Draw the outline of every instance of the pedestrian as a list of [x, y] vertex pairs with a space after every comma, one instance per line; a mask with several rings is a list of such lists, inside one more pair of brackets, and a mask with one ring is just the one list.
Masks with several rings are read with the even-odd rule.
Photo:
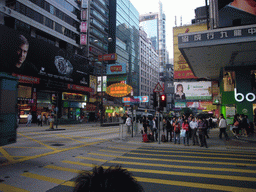
[[197, 132], [198, 127], [198, 123], [197, 123], [195, 118], [193, 118], [189, 125], [191, 129], [192, 133], [193, 146], [194, 145], [199, 145], [198, 141]]
[[209, 139], [208, 133], [209, 131], [209, 123], [207, 119], [205, 118], [201, 119], [204, 121], [206, 128], [205, 130], [204, 128], [206, 138]]
[[205, 131], [207, 128], [206, 122], [201, 118], [199, 118], [198, 125], [198, 132], [201, 146], [200, 144], [200, 147], [206, 146], [204, 147], [208, 148], [205, 136], [205, 132], [207, 131]]
[[174, 123], [173, 122], [174, 134], [174, 143], [175, 145], [177, 141], [179, 145], [180, 143], [180, 124], [177, 119], [176, 119]]
[[227, 124], [227, 122], [223, 115], [224, 114], [220, 114], [219, 128], [220, 130], [219, 134], [219, 138], [222, 139], [222, 134], [224, 134], [226, 140], [229, 140], [228, 136], [226, 132]]
[[32, 118], [31, 112], [30, 111], [27, 117], [27, 122], [26, 126], [31, 126]]
[[46, 118], [45, 113], [42, 118], [42, 124], [44, 124], [45, 126], [46, 122]]
[[41, 125], [42, 127], [42, 118], [41, 113], [38, 113], [37, 119], [38, 125], [39, 127]]
[[233, 130], [232, 130], [235, 135], [235, 137], [239, 137], [239, 132], [240, 128], [239, 123], [240, 125], [239, 120], [239, 114], [236, 114], [234, 117], [233, 126]]
[[156, 119], [156, 117], [154, 117], [152, 121], [153, 125], [153, 130], [152, 134], [156, 141], [158, 141], [158, 131], [157, 127], [158, 127]]
[[172, 142], [172, 133], [173, 129], [172, 131], [172, 125], [170, 121], [170, 119], [165, 120], [167, 121], [166, 124], [167, 122], [166, 127], [166, 140], [168, 143], [168, 135], [170, 135], [170, 142]]
[[131, 132], [132, 120], [129, 115], [127, 115], [126, 122], [125, 123], [127, 127], [127, 131], [129, 135]]
[[143, 129], [144, 133], [148, 134], [147, 133], [147, 129], [149, 124], [147, 119], [146, 116], [143, 116], [143, 120], [142, 121], [143, 125]]
[[48, 118], [49, 123], [50, 125], [50, 129], [55, 129], [53, 127], [54, 123], [54, 119], [52, 115], [51, 114], [50, 118]]
[[143, 192], [144, 190], [142, 187], [129, 171], [126, 170], [128, 169], [124, 169], [120, 166], [112, 166], [108, 168], [104, 169], [103, 166], [95, 166], [92, 171], [81, 171], [75, 181], [75, 185], [74, 192], [121, 192], [119, 191], [126, 192]]
[[182, 125], [182, 130], [186, 131], [185, 132], [185, 137], [183, 137], [183, 143], [186, 147], [186, 145], [189, 146], [189, 124], [187, 119], [185, 119]]

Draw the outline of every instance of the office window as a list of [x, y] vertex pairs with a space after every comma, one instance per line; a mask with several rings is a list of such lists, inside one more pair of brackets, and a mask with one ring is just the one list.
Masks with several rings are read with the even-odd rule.
[[49, 28], [53, 29], [53, 21], [46, 17], [45, 18], [45, 26], [49, 27]]

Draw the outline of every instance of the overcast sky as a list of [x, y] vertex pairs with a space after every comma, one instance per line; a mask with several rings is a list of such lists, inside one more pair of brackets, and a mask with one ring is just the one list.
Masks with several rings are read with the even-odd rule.
[[[194, 19], [195, 15], [194, 9], [205, 5], [205, 0], [179, 0], [175, 1], [171, 0], [161, 0], [161, 1], [163, 5], [163, 10], [166, 15], [166, 25], [167, 45], [167, 49], [169, 52], [170, 58], [173, 58], [173, 40], [172, 29], [175, 25], [175, 15], [177, 19], [177, 26], [180, 26], [181, 23], [180, 18], [182, 15], [182, 23], [183, 25], [191, 23], [191, 19]], [[130, 0], [130, 1], [138, 11], [141, 14], [152, 12], [158, 12], [158, 0]]]

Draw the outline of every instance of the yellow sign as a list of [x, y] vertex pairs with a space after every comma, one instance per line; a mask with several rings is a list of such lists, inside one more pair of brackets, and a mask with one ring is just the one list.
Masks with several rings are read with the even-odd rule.
[[178, 36], [179, 34], [195, 32], [208, 30], [207, 29], [207, 25], [205, 24], [195, 24], [193, 25], [189, 25], [178, 27], [174, 27], [173, 30], [173, 40], [174, 46], [173, 44], [174, 50], [174, 79], [192, 79], [196, 78], [190, 68], [182, 54], [179, 50], [178, 47]]
[[126, 84], [122, 83], [115, 83], [117, 84], [113, 84], [108, 87], [107, 88], [106, 93], [111, 96], [116, 97], [122, 97], [126, 96], [131, 93], [132, 89], [132, 87]]

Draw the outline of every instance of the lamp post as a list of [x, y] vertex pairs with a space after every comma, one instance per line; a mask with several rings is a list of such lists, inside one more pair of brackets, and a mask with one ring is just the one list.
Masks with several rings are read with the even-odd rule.
[[[101, 94], [100, 109], [101, 113], [100, 114], [100, 125], [103, 126], [103, 74], [104, 58], [102, 54], [101, 70]], [[108, 42], [111, 42], [112, 40], [112, 39], [110, 36], [108, 39]], [[98, 43], [99, 42], [98, 40], [94, 40], [94, 43]], [[102, 41], [103, 43], [103, 39], [102, 37]]]

